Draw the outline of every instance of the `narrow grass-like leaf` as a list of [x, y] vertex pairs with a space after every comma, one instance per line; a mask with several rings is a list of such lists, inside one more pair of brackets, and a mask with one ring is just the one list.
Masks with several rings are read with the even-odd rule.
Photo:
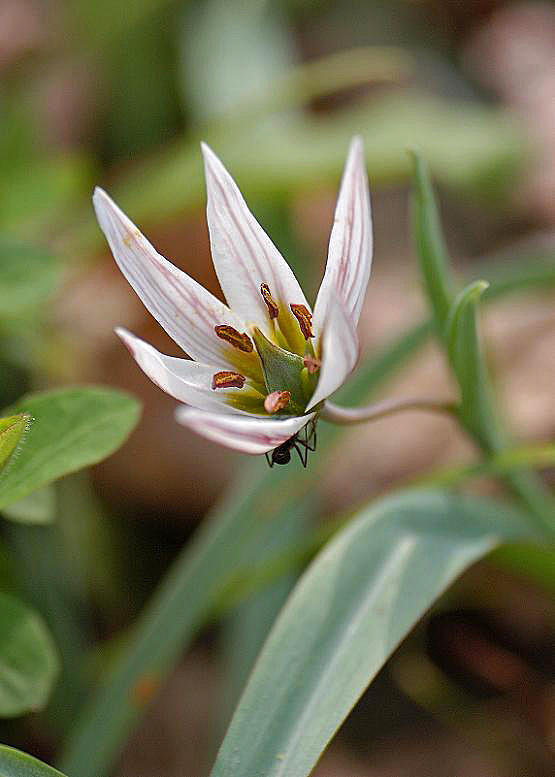
[[41, 709], [47, 701], [58, 671], [58, 659], [52, 640], [41, 618], [17, 599], [4, 593], [0, 593], [0, 717], [12, 717]]
[[1, 777], [65, 777], [62, 773], [26, 753], [4, 745], [0, 745], [0, 773]]
[[[476, 322], [476, 300], [487, 287], [482, 280], [467, 287], [456, 299], [451, 302], [449, 271], [446, 267], [447, 257], [445, 250], [429, 175], [419, 156], [414, 154], [413, 195], [418, 205], [414, 226], [416, 246], [426, 293], [432, 308], [436, 329], [460, 386], [461, 393], [460, 418], [469, 433], [487, 454], [498, 451], [507, 445], [504, 431], [497, 418], [483, 355], [479, 346]], [[523, 470], [510, 473], [506, 478], [512, 489], [529, 508], [532, 519], [538, 521], [552, 536], [555, 532], [554, 517], [554, 500], [533, 471]], [[505, 292], [514, 290], [514, 282], [505, 286]]]
[[391, 497], [363, 511], [325, 547], [302, 577], [282, 611], [260, 655], [216, 761], [211, 777], [290, 777], [306, 777], [359, 697], [405, 635], [460, 572], [501, 542], [531, 536], [525, 516], [494, 501], [435, 492], [417, 491]]
[[98, 462], [115, 451], [124, 441], [138, 421], [140, 409], [137, 401], [123, 392], [97, 387], [80, 387], [31, 394], [23, 397], [8, 412], [25, 413], [33, 417], [34, 421], [22, 448], [0, 475], [0, 508], [13, 503], [62, 476]]
[[412, 219], [415, 244], [424, 278], [425, 290], [429, 298], [439, 332], [442, 333], [446, 322], [453, 294], [453, 284], [449, 262], [438, 212], [426, 163], [418, 153], [414, 151], [411, 153], [414, 169], [414, 184], [412, 192]]
[[489, 451], [498, 450], [503, 444], [499, 424], [495, 416], [494, 406], [489, 379], [482, 354], [477, 332], [477, 304], [480, 297], [489, 286], [486, 281], [476, 281], [464, 289], [456, 298], [450, 308], [445, 328], [445, 335], [448, 357], [459, 384], [461, 395], [459, 415], [470, 434], [480, 441], [482, 448]]

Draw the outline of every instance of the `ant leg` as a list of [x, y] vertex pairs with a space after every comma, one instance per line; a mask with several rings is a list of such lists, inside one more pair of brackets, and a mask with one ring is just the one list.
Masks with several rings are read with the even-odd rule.
[[266, 460], [270, 468], [273, 468], [274, 464], [274, 463], [271, 456], [267, 451], [265, 454], [265, 456]]
[[308, 439], [310, 442], [307, 441], [307, 446], [306, 444], [307, 449], [313, 452], [316, 451], [317, 441], [316, 425], [314, 424], [312, 427], [310, 435]]
[[308, 429], [308, 424], [304, 427], [305, 431], [305, 440], [298, 440], [308, 451], [314, 452], [316, 449], [317, 438], [316, 433], [316, 424], [313, 422], [310, 423], [311, 429], [309, 434]]
[[308, 448], [299, 448], [298, 443], [303, 441], [298, 441], [294, 443], [294, 447], [298, 454], [303, 467], [305, 470], [307, 466], [308, 456]]

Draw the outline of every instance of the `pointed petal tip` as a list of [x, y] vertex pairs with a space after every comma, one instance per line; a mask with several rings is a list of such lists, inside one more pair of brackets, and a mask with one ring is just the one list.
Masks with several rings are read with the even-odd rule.
[[96, 186], [94, 190], [92, 199], [95, 212], [101, 227], [105, 232], [104, 225], [109, 212], [117, 211], [117, 206], [111, 198], [103, 188]]
[[95, 204], [103, 202], [111, 202], [111, 199], [105, 190], [101, 187], [97, 185], [93, 191], [93, 195], [92, 199]]
[[125, 328], [119, 326], [114, 328], [114, 333], [118, 336], [132, 356], [135, 358], [135, 343], [140, 339]]
[[114, 333], [123, 340], [127, 339], [131, 339], [135, 337], [131, 332], [124, 327], [118, 326], [113, 328]]
[[209, 145], [205, 142], [201, 141], [200, 145], [204, 163], [206, 169], [215, 163], [221, 163], [218, 157]]

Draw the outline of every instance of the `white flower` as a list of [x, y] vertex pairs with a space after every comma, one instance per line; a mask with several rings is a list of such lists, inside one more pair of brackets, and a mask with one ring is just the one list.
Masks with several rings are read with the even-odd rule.
[[352, 139], [341, 185], [329, 247], [326, 271], [312, 312], [290, 267], [250, 212], [240, 192], [218, 158], [206, 145], [202, 144], [208, 196], [207, 215], [214, 266], [229, 308], [185, 273], [164, 259], [102, 189], [96, 188], [93, 199], [97, 217], [119, 267], [148, 310], [191, 359], [168, 357], [122, 328], [116, 330], [148, 378], [183, 404], [175, 411], [178, 422], [223, 445], [245, 453], [260, 454], [280, 447], [316, 417], [325, 399], [342, 385], [358, 359], [357, 326], [369, 277], [372, 252], [370, 200], [361, 138]]

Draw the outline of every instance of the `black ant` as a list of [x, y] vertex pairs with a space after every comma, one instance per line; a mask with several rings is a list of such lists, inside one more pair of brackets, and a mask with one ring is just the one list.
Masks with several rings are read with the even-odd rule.
[[[291, 459], [291, 450], [296, 449], [303, 467], [307, 468], [308, 455], [308, 451], [315, 452], [317, 442], [316, 427], [316, 423], [313, 419], [299, 432], [298, 432], [270, 452], [265, 454], [268, 465], [272, 468], [275, 464], [284, 465], [288, 464]], [[300, 436], [304, 430], [304, 439]], [[310, 425], [310, 432], [308, 428]]]

